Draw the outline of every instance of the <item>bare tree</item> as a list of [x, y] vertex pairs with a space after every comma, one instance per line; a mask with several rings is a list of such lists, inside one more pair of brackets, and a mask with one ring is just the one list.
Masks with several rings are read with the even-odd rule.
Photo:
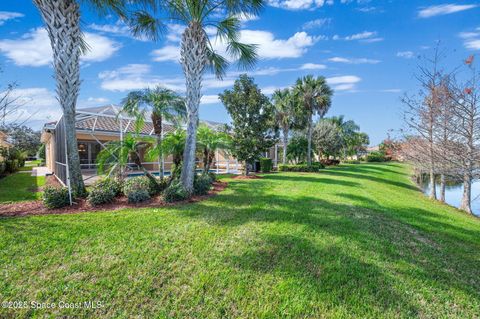
[[480, 167], [480, 101], [479, 76], [473, 64], [473, 56], [464, 61], [468, 68], [468, 74], [465, 81], [461, 82], [454, 79], [450, 81], [449, 88], [449, 98], [453, 106], [453, 116], [456, 120], [455, 125], [450, 124], [449, 127], [454, 130], [456, 147], [452, 148], [452, 156], [455, 160], [455, 173], [463, 177], [463, 194], [460, 209], [472, 214], [471, 203], [471, 187], [473, 179], [478, 176], [478, 170]]
[[424, 58], [423, 64], [418, 66], [418, 72], [415, 76], [421, 87], [418, 95], [411, 97], [405, 96], [402, 100], [407, 107], [405, 114], [404, 119], [408, 127], [408, 132], [424, 140], [422, 143], [417, 142], [410, 144], [410, 159], [414, 159], [429, 175], [431, 188], [429, 197], [433, 199], [437, 199], [435, 177], [438, 169], [437, 165], [436, 134], [438, 127], [438, 118], [440, 110], [441, 99], [439, 97], [439, 90], [445, 78], [444, 71], [439, 68], [439, 62], [441, 54], [438, 47], [437, 47], [432, 58]]

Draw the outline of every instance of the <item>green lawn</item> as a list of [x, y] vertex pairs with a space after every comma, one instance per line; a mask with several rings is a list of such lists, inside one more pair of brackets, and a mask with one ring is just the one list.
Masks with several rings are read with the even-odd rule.
[[22, 201], [39, 199], [41, 195], [38, 188], [45, 184], [45, 176], [33, 176], [29, 173], [15, 173], [0, 179], [0, 204]]
[[35, 160], [31, 161], [26, 161], [24, 167], [20, 167], [19, 170], [20, 171], [32, 171], [33, 167], [38, 167], [40, 165], [42, 161], [40, 160]]
[[229, 187], [219, 195], [202, 202], [169, 208], [124, 210], [119, 212], [40, 216], [0, 219], [0, 301], [68, 302], [100, 301], [104, 307], [97, 309], [0, 309], [0, 317], [35, 317], [69, 315], [97, 318], [362, 318], [478, 318], [480, 311], [480, 221], [447, 206], [432, 202], [423, 196], [409, 180], [407, 167], [392, 163], [343, 166], [325, 170], [319, 174], [284, 173], [267, 175], [259, 180], [229, 180]]

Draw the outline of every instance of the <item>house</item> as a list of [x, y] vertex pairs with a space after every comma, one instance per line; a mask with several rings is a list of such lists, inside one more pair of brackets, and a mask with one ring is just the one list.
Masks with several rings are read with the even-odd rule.
[[[97, 176], [97, 170], [96, 157], [108, 141], [117, 141], [122, 139], [125, 134], [134, 132], [135, 119], [121, 112], [119, 107], [112, 104], [107, 106], [77, 109], [75, 117], [76, 134], [82, 174], [86, 180]], [[66, 144], [63, 117], [57, 121], [44, 124], [40, 141], [46, 145], [46, 165], [50, 171], [54, 173], [57, 178], [65, 184], [67, 179], [66, 172]], [[218, 172], [230, 172], [235, 173], [241, 169], [241, 164], [223, 152], [218, 151], [212, 169]], [[144, 136], [150, 136], [154, 134], [153, 124], [148, 114], [140, 134]], [[144, 162], [143, 154], [141, 154], [142, 165], [147, 169], [153, 172], [158, 172], [158, 162]], [[165, 172], [169, 172], [172, 165], [172, 159], [169, 155], [162, 164]], [[163, 123], [163, 134], [167, 134], [175, 129], [171, 123]], [[224, 125], [221, 123], [207, 121], [200, 121], [214, 129]], [[133, 163], [128, 164], [131, 175], [140, 173]], [[197, 159], [200, 167], [202, 159]]]

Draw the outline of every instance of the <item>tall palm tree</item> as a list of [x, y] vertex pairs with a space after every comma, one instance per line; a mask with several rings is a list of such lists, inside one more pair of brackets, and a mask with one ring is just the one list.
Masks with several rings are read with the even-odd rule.
[[198, 148], [201, 150], [203, 159], [204, 173], [208, 173], [214, 157], [216, 151], [221, 149], [225, 150], [229, 148], [231, 144], [231, 140], [229, 135], [223, 132], [217, 132], [210, 128], [206, 125], [199, 125], [197, 132], [197, 140]]
[[[75, 127], [75, 114], [80, 85], [80, 56], [87, 51], [88, 47], [84, 40], [80, 25], [80, 6], [78, 0], [33, 0], [34, 5], [38, 8], [49, 36], [53, 54], [53, 64], [55, 76], [57, 97], [63, 111], [63, 119], [65, 126], [65, 131], [68, 159], [69, 183], [75, 193], [80, 195], [85, 193], [85, 187], [80, 168], [80, 164]], [[127, 5], [131, 7], [136, 4], [147, 5], [151, 0], [86, 0], [85, 2], [100, 14], [114, 13], [123, 19], [127, 19]], [[146, 16], [141, 10], [134, 14], [138, 20]], [[137, 27], [134, 31], [138, 34], [142, 33], [143, 29]], [[148, 19], [144, 18], [144, 24], [147, 25]], [[150, 20], [150, 29], [154, 29]]]
[[179, 170], [181, 167], [183, 154], [184, 152], [186, 137], [186, 133], [182, 128], [178, 128], [173, 131], [166, 134], [163, 139], [160, 151], [158, 148], [152, 148], [149, 152], [149, 156], [158, 156], [159, 151], [166, 155], [172, 155], [173, 165], [171, 172], [171, 177], [175, 178], [180, 174]]
[[315, 78], [311, 75], [306, 76], [298, 79], [294, 88], [295, 95], [302, 104], [302, 107], [307, 120], [307, 134], [308, 146], [307, 161], [308, 165], [311, 165], [312, 159], [312, 155], [311, 151], [312, 147], [312, 137], [313, 117], [318, 114], [321, 120], [327, 112], [331, 105], [331, 97], [333, 93], [332, 89], [327, 85], [326, 79], [322, 76]]
[[282, 163], [286, 165], [287, 159], [287, 153], [289, 133], [291, 127], [294, 123], [295, 119], [295, 103], [293, 95], [290, 89], [284, 89], [282, 90], [277, 90], [273, 93], [272, 97], [274, 104], [275, 120], [277, 124], [282, 130], [283, 154], [283, 158]]
[[[177, 23], [183, 23], [186, 27], [182, 35], [180, 53], [180, 60], [186, 80], [187, 133], [181, 177], [181, 183], [190, 194], [193, 190], [196, 147], [196, 133], [198, 124], [202, 82], [205, 71], [209, 67], [220, 80], [224, 74], [229, 64], [227, 59], [214, 49], [213, 44], [208, 35], [207, 30], [216, 30], [216, 40], [226, 47], [226, 54], [238, 62], [241, 67], [250, 67], [256, 62], [256, 46], [252, 44], [245, 44], [240, 42], [240, 32], [241, 24], [240, 17], [244, 16], [257, 15], [264, 5], [264, 0], [167, 0], [162, 2], [158, 1], [159, 5], [170, 13], [170, 18]], [[139, 29], [148, 30], [148, 26], [144, 26], [141, 19], [136, 19], [139, 23]], [[147, 23], [151, 23], [152, 19], [145, 19]]]
[[150, 110], [150, 114], [153, 125], [154, 134], [156, 135], [156, 147], [158, 150], [158, 158], [159, 174], [160, 178], [164, 177], [163, 165], [162, 138], [162, 130], [163, 120], [165, 120], [176, 123], [184, 118], [186, 114], [185, 101], [178, 94], [171, 90], [157, 86], [153, 89], [148, 88], [143, 90], [135, 91], [130, 92], [123, 101], [123, 111], [130, 115], [135, 117], [137, 122], [137, 126], [143, 126], [147, 109]]

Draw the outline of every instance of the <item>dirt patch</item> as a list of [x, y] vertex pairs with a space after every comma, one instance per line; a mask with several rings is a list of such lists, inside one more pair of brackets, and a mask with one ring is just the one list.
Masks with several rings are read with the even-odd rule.
[[254, 175], [250, 175], [246, 176], [242, 175], [237, 175], [232, 178], [234, 179], [238, 179], [242, 180], [251, 179], [258, 179], [262, 178], [262, 176]]
[[127, 208], [160, 207], [167, 207], [181, 204], [198, 202], [213, 196], [222, 191], [227, 187], [227, 183], [218, 181], [214, 183], [212, 188], [207, 195], [197, 196], [193, 196], [187, 200], [173, 203], [165, 203], [161, 195], [144, 202], [136, 204], [127, 203], [127, 198], [123, 196], [116, 198], [114, 202], [93, 207], [84, 199], [78, 199], [74, 205], [58, 209], [48, 209], [44, 207], [41, 201], [31, 201], [9, 204], [0, 204], [0, 217], [24, 216], [31, 215], [62, 214], [68, 214], [85, 212], [104, 211], [114, 211]]

